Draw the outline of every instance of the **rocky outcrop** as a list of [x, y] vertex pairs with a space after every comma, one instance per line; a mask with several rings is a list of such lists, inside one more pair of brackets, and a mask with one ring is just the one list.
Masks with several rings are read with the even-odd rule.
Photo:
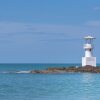
[[88, 65], [89, 66], [79, 67], [73, 67], [75, 66], [70, 67], [56, 68], [49, 68], [45, 70], [33, 70], [29, 72], [33, 74], [39, 73], [42, 74], [48, 74], [57, 73], [61, 73], [74, 72], [79, 72], [86, 73], [84, 72], [95, 73], [100, 73], [100, 67], [99, 66], [97, 67], [90, 66]]

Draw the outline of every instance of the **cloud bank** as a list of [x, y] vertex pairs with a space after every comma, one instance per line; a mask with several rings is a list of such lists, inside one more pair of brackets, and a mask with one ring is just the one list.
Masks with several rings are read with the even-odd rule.
[[84, 24], [86, 25], [77, 26], [73, 25], [65, 25], [49, 24], [39, 24], [29, 23], [13, 22], [0, 22], [0, 36], [5, 36], [9, 35], [7, 36], [18, 35], [30, 34], [33, 35], [46, 35], [44, 36], [48, 35], [48, 37], [52, 35], [53, 38], [53, 35], [56, 39], [59, 35], [59, 37], [62, 36], [67, 38], [69, 37], [74, 38], [75, 36], [75, 38], [79, 37], [79, 38], [84, 36], [87, 35], [98, 35], [96, 34], [100, 32], [98, 25], [99, 27], [100, 25], [100, 21], [88, 21]]

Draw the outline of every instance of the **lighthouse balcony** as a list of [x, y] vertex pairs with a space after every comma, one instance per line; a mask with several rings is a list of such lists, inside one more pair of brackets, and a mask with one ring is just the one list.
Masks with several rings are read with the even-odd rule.
[[84, 49], [92, 49], [93, 48], [91, 44], [84, 44]]

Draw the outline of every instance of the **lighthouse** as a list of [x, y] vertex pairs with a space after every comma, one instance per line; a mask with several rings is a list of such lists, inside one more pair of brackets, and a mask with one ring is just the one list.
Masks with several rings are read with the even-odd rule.
[[88, 36], [86, 37], [84, 37], [86, 43], [85, 43], [83, 47], [85, 51], [85, 55], [86, 56], [82, 57], [82, 65], [83, 67], [89, 65], [89, 66], [93, 66], [96, 67], [96, 57], [93, 57], [93, 52], [94, 46], [93, 45], [93, 41], [95, 38], [96, 37]]

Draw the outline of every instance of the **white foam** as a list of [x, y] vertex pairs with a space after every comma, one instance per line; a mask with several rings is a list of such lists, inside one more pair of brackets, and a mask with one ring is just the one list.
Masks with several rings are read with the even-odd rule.
[[30, 71], [17, 71], [19, 72], [14, 72], [17, 73], [30, 73]]
[[26, 72], [26, 74], [31, 72], [29, 71], [1, 71], [0, 73], [3, 74], [22, 74], [20, 73], [25, 74]]

